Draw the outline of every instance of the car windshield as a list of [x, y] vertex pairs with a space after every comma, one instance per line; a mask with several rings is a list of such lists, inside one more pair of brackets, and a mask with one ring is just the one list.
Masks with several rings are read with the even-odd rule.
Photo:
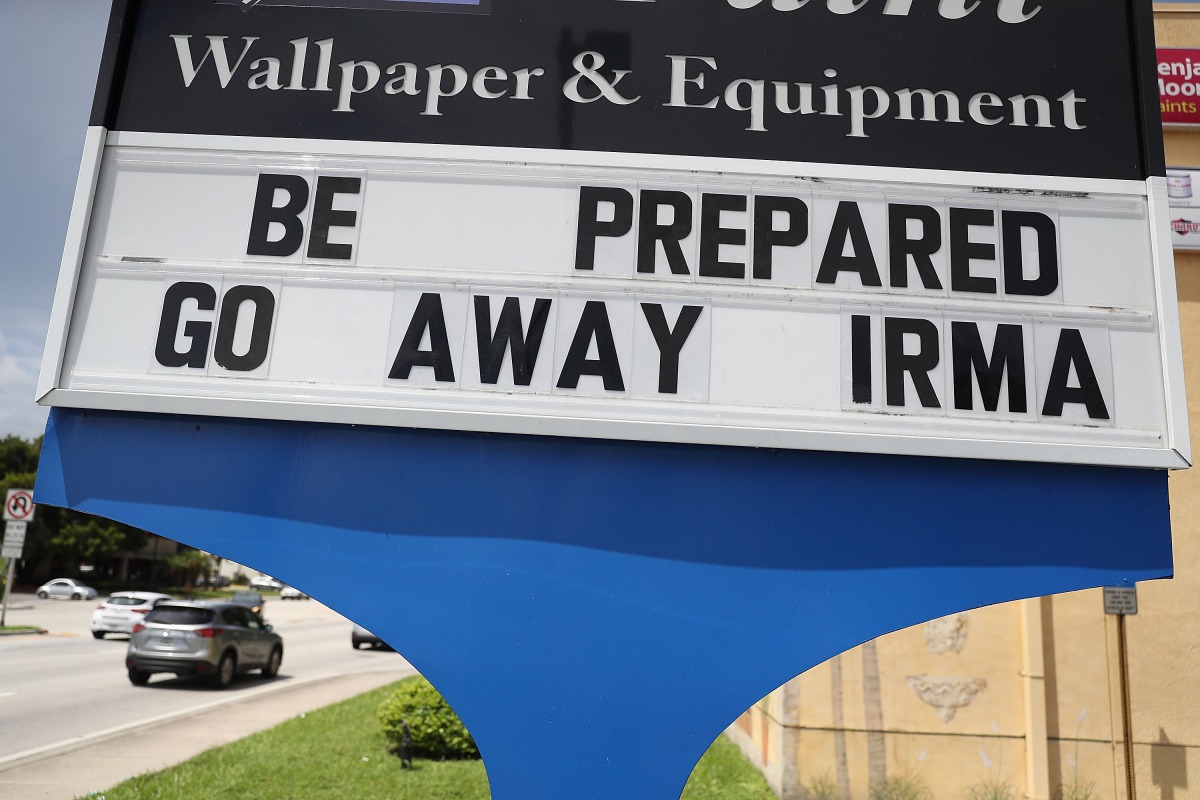
[[188, 607], [159, 606], [150, 612], [146, 618], [147, 622], [172, 625], [198, 625], [205, 624], [211, 621], [213, 617], [212, 609]]

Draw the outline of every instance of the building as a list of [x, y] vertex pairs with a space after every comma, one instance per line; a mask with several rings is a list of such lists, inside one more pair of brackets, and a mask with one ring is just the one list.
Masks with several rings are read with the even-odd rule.
[[[962, 800], [1126, 800], [1127, 791], [1117, 617], [1105, 613], [1100, 589], [976, 609], [881, 637], [840, 655], [784, 685], [745, 713], [727, 733], [764, 773], [780, 798]], [[1173, 473], [1170, 485], [1176, 578], [1138, 585], [1138, 615], [1126, 617], [1135, 796], [1143, 799], [1180, 800], [1200, 796], [1200, 617], [1195, 611], [1200, 600], [1200, 470]], [[1200, 229], [1176, 228], [1176, 272], [1192, 435], [1200, 428], [1200, 240], [1193, 251], [1179, 233], [1200, 239]], [[1200, 2], [1155, 3], [1155, 30], [1158, 48], [1200, 48]], [[1195, 168], [1200, 195], [1200, 127], [1167, 127], [1164, 136], [1168, 168]], [[1199, 77], [1192, 88], [1178, 94], [1200, 100]], [[1172, 105], [1164, 111], [1189, 111]]]

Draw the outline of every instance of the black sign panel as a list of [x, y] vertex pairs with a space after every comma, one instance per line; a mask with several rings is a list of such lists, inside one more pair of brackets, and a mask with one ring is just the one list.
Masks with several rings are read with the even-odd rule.
[[320, 0], [321, 7], [278, 0], [239, 4], [212, 0], [130, 0], [115, 12], [122, 41], [108, 53], [114, 102], [100, 102], [94, 123], [121, 130], [665, 154], [1071, 176], [1140, 179], [1163, 171], [1151, 86], [1150, 2], [1113, 0], [496, 0], [487, 4]]

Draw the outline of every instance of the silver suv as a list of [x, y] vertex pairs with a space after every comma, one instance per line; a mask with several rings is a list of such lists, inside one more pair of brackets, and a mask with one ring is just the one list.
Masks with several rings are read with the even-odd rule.
[[283, 654], [283, 639], [256, 613], [246, 606], [225, 602], [188, 602], [174, 601], [161, 603], [152, 610], [132, 629], [126, 658], [129, 680], [135, 685], [146, 685], [152, 674], [161, 672], [204, 677], [216, 688], [228, 687], [236, 673], [259, 669], [264, 677], [271, 678], [278, 674]]

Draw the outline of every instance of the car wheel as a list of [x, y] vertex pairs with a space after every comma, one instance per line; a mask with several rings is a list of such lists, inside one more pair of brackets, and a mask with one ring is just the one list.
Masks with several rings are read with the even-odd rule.
[[352, 643], [354, 650], [359, 650], [364, 642], [353, 638]]
[[232, 653], [228, 652], [223, 655], [211, 680], [212, 685], [216, 688], [223, 689], [229, 686], [232, 682], [236, 669], [236, 659]]
[[40, 599], [47, 599], [48, 595], [46, 591], [39, 591], [36, 596]]
[[71, 600], [76, 601], [82, 600], [82, 596], [78, 593], [73, 593], [71, 596]]
[[276, 646], [271, 652], [270, 656], [266, 665], [261, 669], [261, 673], [264, 678], [273, 678], [278, 674], [282, 659], [282, 650]]
[[92, 633], [93, 637], [98, 640], [104, 638], [106, 633], [105, 631], [99, 631], [93, 630]]
[[136, 686], [143, 686], [147, 684], [150, 678], [150, 673], [132, 667], [128, 669], [128, 676], [131, 683]]

